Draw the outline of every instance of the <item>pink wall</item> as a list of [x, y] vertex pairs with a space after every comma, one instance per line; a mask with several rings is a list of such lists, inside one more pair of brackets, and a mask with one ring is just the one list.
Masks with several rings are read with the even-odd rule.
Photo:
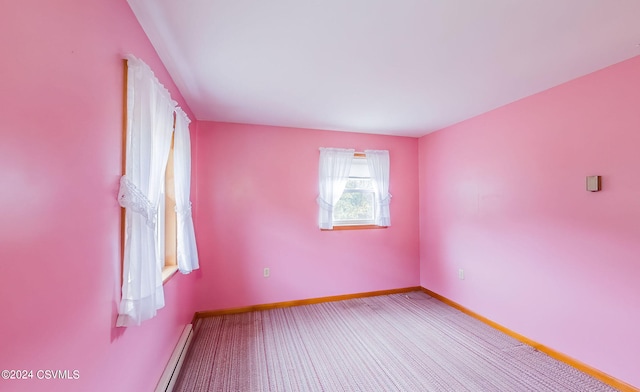
[[[25, 0], [7, 3], [0, 14], [1, 83], [0, 204], [3, 213], [0, 222], [0, 369], [42, 369], [79, 370], [80, 380], [0, 380], [0, 391], [148, 391], [154, 387], [182, 329], [196, 311], [422, 285], [527, 336], [639, 387], [640, 338], [637, 332], [640, 289], [635, 276], [640, 272], [638, 150], [640, 143], [640, 57], [507, 106], [420, 139], [333, 132], [205, 122], [197, 124], [195, 212], [202, 270], [188, 276], [177, 275], [165, 287], [167, 304], [158, 317], [137, 328], [114, 328], [120, 281], [120, 209], [115, 200], [122, 156], [123, 53], [133, 53], [148, 63], [182, 106], [186, 106], [124, 0], [62, 1]], [[322, 232], [316, 228], [317, 164], [319, 146], [389, 149], [391, 153], [392, 228], [383, 230]], [[604, 191], [595, 194], [584, 191], [584, 177], [593, 174], [603, 175]], [[456, 278], [458, 267], [466, 270], [466, 280]], [[271, 278], [261, 277], [264, 266], [271, 267]]]
[[194, 313], [193, 296], [194, 277], [176, 276], [166, 286], [166, 306], [157, 318], [140, 327], [124, 329], [114, 328], [120, 281], [120, 210], [116, 198], [122, 155], [123, 83], [123, 54], [132, 53], [147, 62], [178, 101], [182, 99], [132, 13], [125, 0], [77, 0], [49, 1], [24, 0], [4, 3], [0, 17], [0, 52], [4, 55], [0, 65], [0, 134], [0, 209], [0, 307], [2, 314], [0, 325], [0, 369], [42, 369], [79, 370], [80, 380], [0, 380], [0, 391], [149, 391], [154, 388], [184, 325], [189, 322]]
[[[418, 245], [417, 139], [349, 133], [221, 123], [200, 122], [197, 129], [198, 203], [197, 235], [202, 269], [198, 274], [198, 310], [208, 310], [415, 286], [419, 284]], [[350, 147], [358, 149], [389, 149], [391, 159], [390, 188], [393, 198], [391, 206], [392, 226], [387, 229], [323, 232], [317, 228], [317, 181], [319, 149], [321, 147]], [[271, 267], [271, 277], [263, 278], [263, 267]]]
[[[640, 56], [554, 88], [419, 139], [421, 284], [513, 330], [622, 380], [640, 387], [640, 335], [637, 327], [640, 323], [640, 183]], [[585, 191], [586, 175], [603, 175], [603, 191], [596, 193]], [[465, 269], [466, 280], [457, 280], [457, 268]]]

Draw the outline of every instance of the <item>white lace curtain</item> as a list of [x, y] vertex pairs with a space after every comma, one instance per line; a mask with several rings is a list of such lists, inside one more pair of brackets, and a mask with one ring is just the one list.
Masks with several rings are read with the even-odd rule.
[[149, 67], [143, 62], [132, 56], [127, 56], [127, 86], [126, 163], [125, 174], [121, 179], [120, 189], [118, 197], [120, 203], [125, 209], [125, 239], [122, 296], [119, 308], [118, 326], [139, 325], [142, 321], [156, 316], [156, 311], [164, 306], [164, 298], [161, 273], [164, 262], [159, 249], [164, 249], [163, 239], [158, 239], [158, 213], [160, 198], [164, 188], [164, 176], [170, 148], [175, 103], [171, 99], [169, 93], [158, 81]]
[[347, 183], [355, 149], [320, 148], [319, 171], [319, 195], [317, 199], [319, 206], [319, 225], [320, 229], [333, 229], [333, 208], [341, 196]]
[[375, 224], [379, 226], [391, 226], [389, 203], [390, 205], [391, 195], [389, 192], [389, 175], [390, 167], [389, 152], [385, 150], [365, 150], [368, 165], [370, 174], [375, 186], [376, 198], [376, 219]]
[[165, 257], [164, 210], [165, 171], [171, 146], [171, 135], [174, 130], [174, 112], [175, 118], [174, 172], [175, 181], [178, 267], [182, 273], [189, 273], [199, 267], [190, 200], [191, 151], [188, 125], [190, 121], [182, 109], [176, 107], [176, 103], [171, 100], [169, 93], [160, 83], [146, 64], [133, 56], [127, 56], [127, 117], [126, 168], [120, 182], [119, 202], [125, 209], [125, 234], [122, 295], [119, 307], [118, 326], [140, 325], [143, 321], [154, 317], [159, 309], [164, 306], [164, 296], [162, 282], [162, 272]]
[[191, 152], [189, 131], [188, 126], [190, 121], [185, 113], [180, 108], [176, 108], [176, 113], [174, 143], [174, 169], [177, 224], [177, 261], [179, 270], [185, 274], [189, 273], [199, 268], [199, 263], [195, 238], [194, 226], [192, 216], [190, 197], [191, 180]]

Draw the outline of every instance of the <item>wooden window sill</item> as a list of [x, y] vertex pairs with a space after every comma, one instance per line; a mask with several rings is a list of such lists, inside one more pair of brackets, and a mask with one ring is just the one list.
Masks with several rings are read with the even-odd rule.
[[359, 230], [380, 229], [385, 229], [389, 226], [366, 225], [353, 225], [349, 226], [334, 226], [333, 229], [321, 229], [321, 231], [329, 231], [348, 230]]
[[164, 267], [162, 273], [162, 279], [164, 285], [171, 277], [173, 277], [178, 270], [178, 266], [176, 265], [170, 265]]

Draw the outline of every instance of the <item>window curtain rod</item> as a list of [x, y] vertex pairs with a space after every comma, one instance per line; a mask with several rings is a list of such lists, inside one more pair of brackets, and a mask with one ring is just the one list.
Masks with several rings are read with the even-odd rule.
[[[355, 157], [366, 157], [366, 153], [363, 151], [354, 151], [354, 153], [353, 153]], [[322, 147], [319, 149], [322, 150]]]

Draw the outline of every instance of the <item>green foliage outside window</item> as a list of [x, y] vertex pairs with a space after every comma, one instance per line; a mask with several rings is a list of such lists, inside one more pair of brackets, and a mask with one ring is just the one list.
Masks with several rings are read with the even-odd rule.
[[346, 224], [364, 224], [369, 223], [374, 220], [374, 204], [375, 196], [371, 179], [350, 178], [341, 197], [334, 208], [334, 220], [338, 223], [343, 222]]

